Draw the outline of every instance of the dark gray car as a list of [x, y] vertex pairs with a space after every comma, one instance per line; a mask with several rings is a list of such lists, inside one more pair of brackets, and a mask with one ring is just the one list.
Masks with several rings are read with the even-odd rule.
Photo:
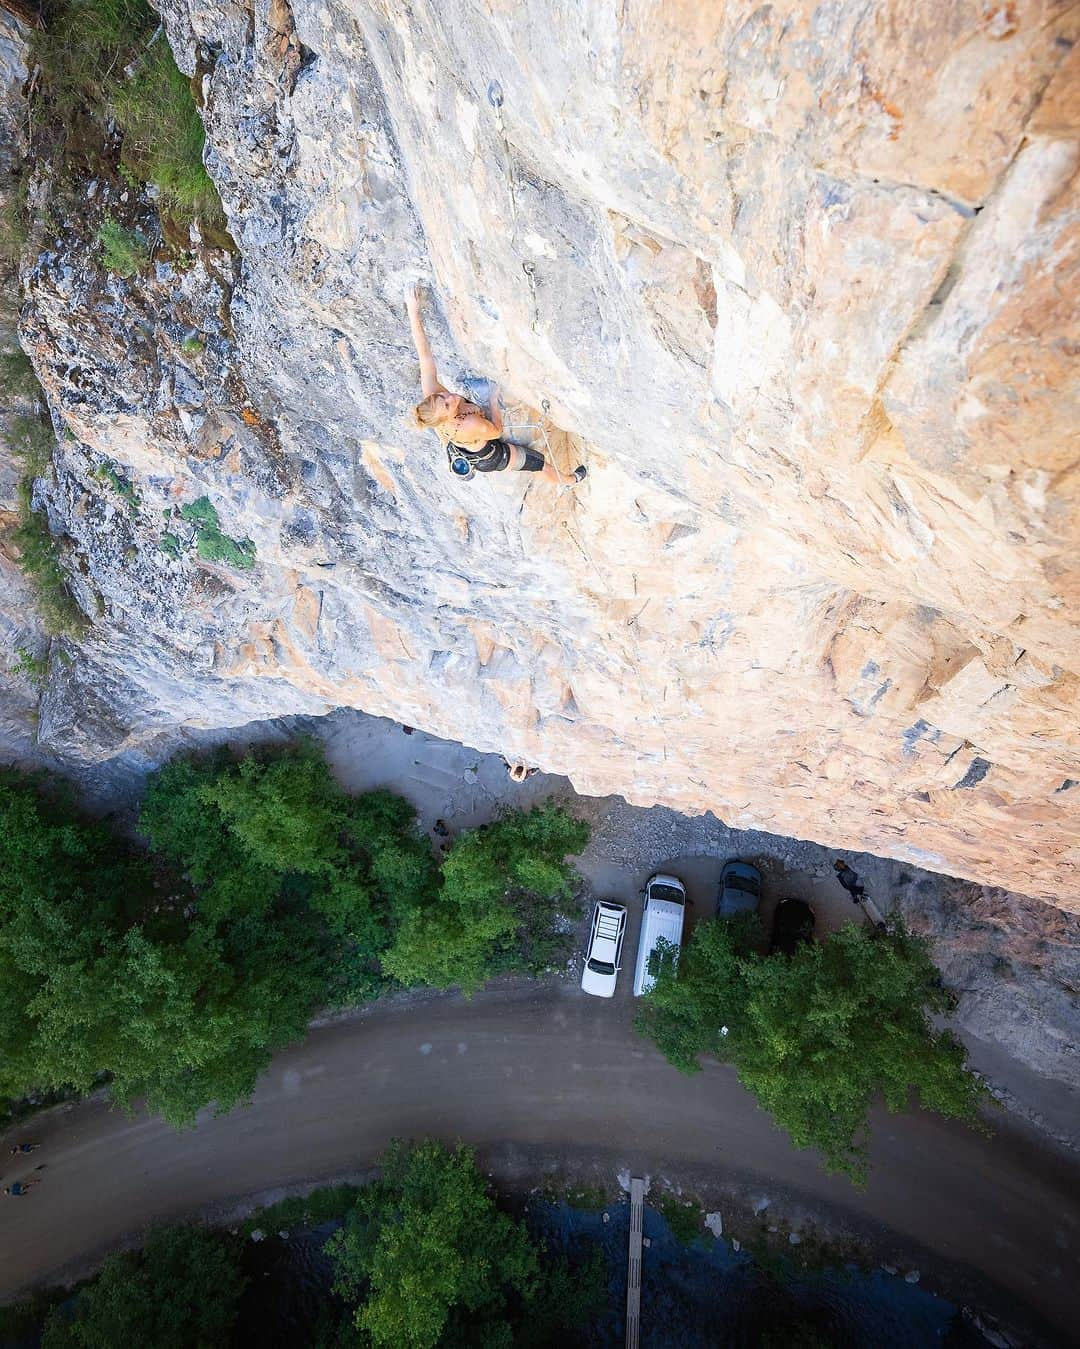
[[720, 877], [716, 909], [717, 917], [730, 917], [740, 913], [756, 913], [760, 905], [763, 889], [763, 881], [760, 871], [750, 864], [737, 860], [730, 860], [724, 864]]

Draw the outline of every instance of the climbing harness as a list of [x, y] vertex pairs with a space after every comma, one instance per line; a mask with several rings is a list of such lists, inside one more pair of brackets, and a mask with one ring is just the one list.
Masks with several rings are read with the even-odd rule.
[[[540, 453], [536, 443], [542, 440], [544, 457], [548, 462], [555, 462], [545, 420], [525, 420], [527, 413], [523, 405], [515, 405], [512, 409], [506, 409], [502, 433], [497, 438], [508, 446]], [[475, 456], [464, 451], [452, 442], [447, 442], [445, 446], [449, 470], [454, 477], [463, 482], [471, 480], [476, 475]], [[550, 409], [550, 402], [545, 398], [542, 403], [545, 413]]]

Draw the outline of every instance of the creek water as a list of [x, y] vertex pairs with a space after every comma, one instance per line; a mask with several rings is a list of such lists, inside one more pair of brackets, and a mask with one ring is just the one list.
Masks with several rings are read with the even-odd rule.
[[[660, 1213], [646, 1206], [644, 1232], [648, 1245], [643, 1253], [641, 1349], [863, 1349], [984, 1349], [989, 1343], [956, 1306], [897, 1276], [841, 1265], [805, 1271], [783, 1258], [758, 1258], [706, 1233], [689, 1245], [678, 1241]], [[330, 1297], [331, 1270], [321, 1249], [334, 1224], [280, 1239], [276, 1234], [249, 1248], [245, 1262], [251, 1283], [243, 1304], [236, 1343], [246, 1349], [300, 1349], [317, 1341], [318, 1316]], [[609, 1206], [604, 1214], [532, 1199], [524, 1216], [532, 1234], [543, 1239], [550, 1253], [565, 1253], [574, 1264], [599, 1246], [607, 1265], [606, 1309], [573, 1339], [561, 1339], [559, 1349], [612, 1349], [623, 1344], [629, 1209], [623, 1202]]]

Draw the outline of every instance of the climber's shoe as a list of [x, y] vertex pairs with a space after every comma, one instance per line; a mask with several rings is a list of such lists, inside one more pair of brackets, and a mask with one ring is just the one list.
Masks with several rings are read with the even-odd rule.
[[577, 483], [579, 483], [585, 479], [587, 475], [587, 468], [583, 465], [579, 465], [573, 472], [572, 476]]

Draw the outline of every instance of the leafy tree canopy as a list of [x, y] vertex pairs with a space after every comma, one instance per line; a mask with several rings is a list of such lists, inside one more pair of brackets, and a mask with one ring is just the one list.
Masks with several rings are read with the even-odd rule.
[[11, 773], [0, 779], [0, 1094], [16, 1097], [40, 1088], [90, 1090], [105, 1074], [112, 1077], [112, 1095], [125, 1102], [145, 1093], [151, 1106], [176, 1124], [190, 1123], [198, 1109], [213, 1102], [225, 1110], [250, 1093], [271, 1052], [299, 1035], [325, 994], [327, 945], [324, 930], [283, 909], [272, 921], [212, 924], [185, 918], [186, 893], [155, 887], [148, 862], [103, 825], [81, 819], [67, 798], [45, 794], [37, 782]]
[[523, 1226], [498, 1210], [468, 1148], [460, 1145], [452, 1151], [430, 1140], [412, 1147], [398, 1143], [385, 1154], [381, 1179], [363, 1190], [343, 1228], [326, 1245], [336, 1272], [335, 1291], [347, 1300], [360, 1303], [354, 1321], [374, 1346], [390, 1349], [435, 1349], [455, 1317], [465, 1314], [472, 1327], [483, 1327], [483, 1336], [470, 1341], [490, 1346], [514, 1344], [506, 1311], [510, 1292], [527, 1295], [535, 1290], [539, 1272], [538, 1257]]
[[953, 997], [942, 987], [926, 942], [895, 921], [881, 931], [849, 924], [823, 942], [801, 945], [795, 955], [762, 957], [751, 947], [752, 928], [729, 919], [700, 922], [678, 963], [660, 957], [656, 983], [638, 1013], [637, 1028], [654, 1039], [670, 1062], [685, 1072], [699, 1071], [702, 1053], [734, 1064], [739, 1078], [800, 1148], [818, 1147], [829, 1169], [844, 1172], [861, 1182], [866, 1172], [866, 1128], [869, 1108], [879, 1094], [893, 1113], [906, 1109], [913, 1092], [923, 1107], [973, 1123], [986, 1094], [981, 1082], [966, 1068], [964, 1049], [949, 1031], [937, 1028], [932, 1019], [953, 1009]]
[[155, 1349], [227, 1349], [244, 1284], [233, 1247], [223, 1234], [191, 1226], [174, 1226], [150, 1232], [142, 1251], [109, 1256], [96, 1278], [78, 1293], [73, 1314], [65, 1307], [56, 1307], [49, 1315], [42, 1338], [42, 1349], [115, 1349], [119, 1346], [151, 1346]]
[[200, 912], [211, 918], [266, 912], [287, 894], [300, 895], [308, 906], [322, 915], [332, 930], [370, 955], [384, 947], [399, 917], [431, 898], [438, 879], [428, 844], [415, 828], [415, 812], [405, 800], [383, 790], [350, 797], [334, 778], [319, 750], [308, 742], [292, 750], [235, 761], [223, 753], [205, 762], [176, 759], [150, 780], [139, 821], [153, 848], [182, 868], [200, 895]]
[[121, 1103], [141, 1096], [175, 1125], [188, 1124], [204, 1106], [226, 1109], [248, 1096], [273, 1052], [299, 1036], [318, 1007], [374, 996], [396, 980], [473, 989], [500, 968], [542, 968], [557, 955], [556, 908], [571, 892], [574, 874], [564, 858], [584, 846], [588, 828], [554, 807], [516, 814], [460, 837], [440, 875], [408, 802], [384, 790], [351, 797], [338, 785], [317, 748], [305, 743], [294, 749], [236, 760], [223, 753], [207, 761], [175, 760], [150, 779], [139, 819], [151, 856], [120, 839], [108, 826], [81, 818], [69, 799], [17, 774], [0, 775], [0, 1095], [16, 1097], [41, 1089], [87, 1091], [105, 1076]]
[[436, 987], [459, 986], [469, 994], [498, 969], [536, 968], [554, 954], [542, 935], [551, 932], [559, 904], [572, 896], [576, 874], [565, 858], [581, 852], [589, 837], [589, 826], [553, 804], [526, 812], [518, 812], [460, 836], [442, 866], [443, 887], [434, 906], [408, 914], [383, 962], [387, 970], [402, 984], [426, 983]]

